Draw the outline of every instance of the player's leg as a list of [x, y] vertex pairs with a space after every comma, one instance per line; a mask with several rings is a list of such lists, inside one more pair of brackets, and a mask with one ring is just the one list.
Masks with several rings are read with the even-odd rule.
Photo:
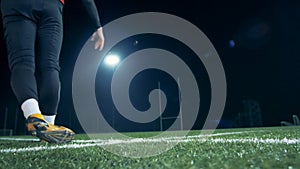
[[38, 46], [37, 50], [38, 56], [37, 55], [38, 63], [39, 75], [38, 77], [39, 83], [38, 87], [39, 89], [40, 107], [44, 116], [50, 123], [54, 124], [55, 116], [57, 112], [60, 96], [60, 84], [59, 73], [60, 69], [59, 64], [59, 58], [62, 42], [63, 33], [62, 22], [62, 4], [57, 0], [55, 1], [45, 1], [45, 5], [48, 8], [43, 11], [43, 14], [40, 19], [40, 23], [38, 28], [37, 37]]
[[[68, 142], [72, 140], [74, 135], [74, 132], [66, 127], [53, 125], [57, 111], [59, 100], [60, 93], [59, 66], [59, 56], [61, 48], [62, 40], [62, 5], [59, 1], [55, 0], [48, 1], [41, 1], [42, 5], [42, 13], [39, 17], [39, 22], [37, 30], [37, 63], [39, 71], [39, 91], [40, 107], [43, 114], [47, 122], [46, 126], [40, 125], [47, 128], [42, 132], [37, 132], [38, 137], [46, 141], [54, 143], [61, 143]], [[33, 119], [32, 124], [39, 123], [39, 121], [34, 121]]]
[[36, 114], [40, 113], [39, 107], [37, 102], [38, 98], [36, 82], [35, 75], [34, 76], [35, 70], [34, 47], [36, 34], [36, 24], [34, 20], [30, 19], [28, 15], [24, 15], [26, 9], [21, 9], [22, 2], [17, 1], [3, 0], [1, 3], [1, 8], [3, 19], [4, 33], [8, 51], [8, 56], [9, 66], [11, 73], [11, 86], [15, 95], [21, 106], [23, 110], [25, 118], [29, 117], [32, 114]]

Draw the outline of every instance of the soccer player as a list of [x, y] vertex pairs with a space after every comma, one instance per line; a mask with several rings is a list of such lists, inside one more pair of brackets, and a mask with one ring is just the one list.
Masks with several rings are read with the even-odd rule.
[[[42, 140], [52, 143], [65, 143], [72, 140], [75, 133], [66, 127], [54, 125], [56, 115], [60, 96], [59, 63], [59, 58], [62, 42], [63, 33], [62, 20], [62, 11], [65, 0], [1, 0], [1, 10], [3, 19], [4, 35], [7, 46], [9, 66], [11, 73], [11, 86], [26, 119], [26, 125], [29, 132], [33, 135], [38, 137]], [[95, 49], [102, 50], [104, 43], [104, 38], [102, 29], [99, 18], [97, 9], [93, 0], [82, 0], [82, 5], [93, 21], [94, 23], [95, 33], [91, 36], [95, 43]]]

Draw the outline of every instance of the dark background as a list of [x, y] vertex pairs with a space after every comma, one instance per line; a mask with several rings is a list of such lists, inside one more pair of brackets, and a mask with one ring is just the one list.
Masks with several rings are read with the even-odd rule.
[[[234, 127], [233, 121], [239, 112], [243, 111], [242, 98], [251, 98], [260, 104], [264, 126], [278, 126], [282, 120], [290, 121], [293, 114], [299, 115], [300, 75], [300, 31], [300, 1], [272, 0], [216, 0], [204, 1], [194, 0], [176, 1], [158, 0], [146, 1], [128, 0], [124, 1], [110, 0], [95, 0], [102, 20], [103, 25], [123, 16], [139, 12], [160, 12], [169, 13], [183, 18], [194, 24], [206, 34], [217, 50], [222, 61], [226, 73], [228, 89], [228, 97], [222, 120], [228, 121], [229, 125], [219, 127]], [[78, 0], [69, 0], [64, 9], [64, 41], [61, 56], [61, 73], [62, 89], [61, 100], [57, 122], [69, 126], [78, 132], [82, 131], [74, 112], [71, 91], [71, 83], [73, 69], [76, 59], [83, 45], [92, 33], [92, 26]], [[24, 120], [20, 112], [16, 114], [18, 110], [18, 105], [9, 85], [9, 73], [1, 22], [1, 32], [0, 36], [1, 42], [0, 69], [0, 128], [12, 128], [17, 133], [21, 133], [25, 130], [23, 126]], [[134, 37], [142, 43], [136, 49], [149, 46], [152, 37]], [[160, 46], [159, 41], [155, 41], [155, 36], [152, 42], [159, 43], [155, 46]], [[5, 117], [6, 107], [9, 115]], [[128, 39], [128, 45], [133, 39]], [[200, 128], [196, 124], [195, 129]], [[122, 124], [122, 120], [117, 123]]]

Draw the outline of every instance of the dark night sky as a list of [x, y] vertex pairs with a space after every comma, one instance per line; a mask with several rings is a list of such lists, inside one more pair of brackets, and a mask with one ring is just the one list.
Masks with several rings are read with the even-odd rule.
[[[300, 95], [300, 44], [299, 40], [300, 36], [300, 2], [295, 1], [277, 0], [273, 1], [269, 0], [230, 0], [226, 1], [220, 0], [203, 1], [195, 0], [176, 1], [158, 0], [146, 1], [128, 0], [124, 1], [110, 0], [96, 0], [100, 15], [102, 24], [106, 24], [122, 16], [134, 13], [147, 11], [156, 12], [164, 12], [179, 16], [191, 22], [200, 28], [208, 37], [216, 48], [223, 63], [226, 73], [228, 89], [228, 99], [223, 119], [233, 119], [239, 112], [243, 110], [241, 101], [244, 96], [252, 98], [258, 101], [262, 109], [264, 125], [269, 126], [279, 125], [281, 120], [291, 121], [291, 115], [300, 113], [298, 99]], [[71, 95], [71, 82], [73, 67], [77, 56], [82, 46], [91, 34], [91, 25], [77, 1], [79, 0], [69, 0], [64, 11], [64, 24], [64, 42], [61, 57], [61, 63], [62, 95], [60, 107], [60, 113], [58, 121], [77, 127], [79, 126], [75, 119], [73, 111]], [[0, 88], [0, 129], [2, 126], [3, 120], [3, 112], [5, 107], [13, 107], [17, 105], [14, 97], [9, 86], [9, 73], [5, 54], [3, 38], [3, 32], [0, 36], [1, 40], [0, 75], [1, 79]], [[235, 47], [230, 47], [229, 41], [234, 39]], [[60, 119], [73, 119], [68, 121]]]

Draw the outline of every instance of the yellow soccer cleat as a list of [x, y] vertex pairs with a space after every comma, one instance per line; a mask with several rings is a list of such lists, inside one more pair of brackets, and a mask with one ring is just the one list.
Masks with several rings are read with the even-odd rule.
[[75, 133], [71, 130], [65, 127], [61, 126], [53, 125], [49, 123], [46, 121], [45, 120], [42, 114], [33, 114], [27, 118], [26, 123], [27, 129], [31, 135], [35, 136], [41, 139], [50, 143], [66, 143], [71, 141], [74, 137]]

